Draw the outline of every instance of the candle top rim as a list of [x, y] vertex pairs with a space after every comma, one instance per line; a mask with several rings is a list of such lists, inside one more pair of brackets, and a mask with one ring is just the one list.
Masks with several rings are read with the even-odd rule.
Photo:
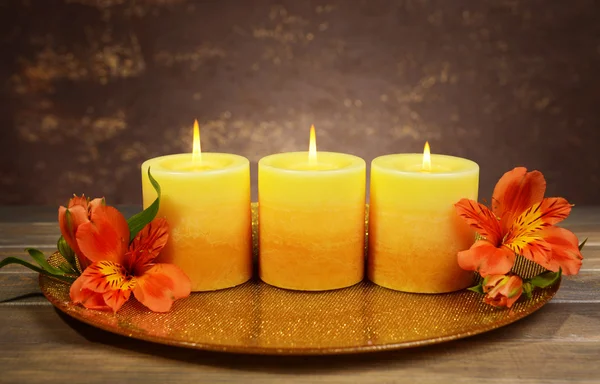
[[317, 152], [317, 163], [327, 163], [333, 158], [338, 158], [342, 157], [348, 162], [338, 168], [314, 170], [308, 169], [298, 169], [288, 168], [273, 163], [281, 158], [290, 157], [292, 158], [297, 157], [299, 161], [308, 160], [309, 151], [295, 151], [293, 152], [285, 152], [268, 155], [260, 159], [258, 163], [260, 168], [264, 168], [276, 170], [280, 172], [303, 174], [309, 173], [320, 174], [342, 173], [357, 169], [362, 169], [366, 168], [366, 161], [360, 157], [350, 154], [338, 152], [320, 151]]
[[[468, 159], [455, 156], [440, 154], [431, 154], [432, 165], [436, 164], [435, 158], [439, 161], [442, 160], [453, 163], [454, 167], [447, 169], [439, 169], [432, 172], [425, 172], [420, 170], [418, 165], [422, 165], [423, 153], [402, 153], [398, 154], [389, 154], [376, 157], [371, 163], [371, 169], [376, 168], [382, 171], [398, 174], [409, 175], [414, 175], [449, 176], [478, 173], [479, 171], [479, 165], [475, 162]], [[393, 163], [392, 160], [402, 160], [406, 162], [400, 164], [408, 166], [414, 166], [414, 169], [407, 169], [399, 168], [397, 163]]]
[[228, 159], [233, 161], [229, 163], [213, 169], [192, 170], [178, 169], [174, 169], [161, 165], [166, 161], [176, 159], [188, 160], [191, 164], [192, 160], [192, 153], [181, 153], [158, 156], [147, 160], [142, 163], [142, 169], [146, 169], [151, 166], [152, 172], [166, 172], [176, 174], [213, 174], [231, 171], [234, 169], [249, 167], [249, 160], [245, 157], [236, 154], [215, 152], [202, 152], [201, 155], [203, 160], [211, 161]]

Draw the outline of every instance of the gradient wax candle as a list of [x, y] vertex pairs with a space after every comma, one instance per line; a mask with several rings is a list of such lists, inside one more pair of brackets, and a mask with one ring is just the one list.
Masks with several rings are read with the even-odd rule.
[[364, 259], [365, 161], [358, 157], [341, 153], [317, 152], [313, 127], [311, 127], [311, 144], [309, 152], [299, 152], [276, 154], [262, 158], [259, 162], [259, 274], [263, 281], [277, 287], [298, 290], [326, 290], [350, 286], [362, 280], [364, 272]]
[[462, 158], [440, 155], [430, 155], [427, 144], [425, 154], [399, 154], [382, 156], [373, 160], [371, 170], [369, 229], [368, 277], [373, 282], [384, 287], [407, 292], [434, 293], [449, 292], [465, 288], [472, 284], [474, 274], [460, 268], [457, 261], [457, 253], [470, 247], [474, 241], [474, 233], [456, 214], [454, 206], [461, 198], [477, 200], [478, 193], [479, 167], [475, 162]]
[[207, 291], [236, 286], [250, 279], [252, 272], [252, 256], [249, 160], [238, 155], [219, 153], [201, 153], [200, 148], [199, 130], [196, 122], [194, 129], [194, 152], [190, 154], [178, 154], [159, 157], [148, 160], [142, 164], [143, 203], [146, 208], [157, 196], [147, 176], [148, 167], [160, 185], [162, 192], [158, 217], [166, 217], [170, 228], [170, 236], [166, 246], [157, 260], [161, 262], [173, 263], [181, 268], [192, 280], [192, 291]]

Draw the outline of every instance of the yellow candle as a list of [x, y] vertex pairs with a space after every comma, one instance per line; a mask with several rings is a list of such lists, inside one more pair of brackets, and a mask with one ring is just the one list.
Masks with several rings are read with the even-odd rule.
[[170, 228], [170, 239], [157, 261], [172, 263], [179, 266], [191, 279], [193, 291], [207, 291], [236, 286], [250, 279], [252, 272], [252, 257], [249, 160], [238, 155], [219, 153], [201, 153], [199, 146], [199, 135], [195, 135], [194, 153], [163, 156], [147, 160], [142, 166], [143, 203], [146, 208], [157, 196], [146, 175], [149, 167], [153, 176], [161, 186], [162, 194], [158, 216], [167, 218]]
[[282, 288], [301, 290], [326, 290], [350, 286], [362, 280], [364, 272], [365, 161], [358, 157], [342, 153], [316, 152], [313, 129], [311, 150], [307, 152], [282, 153], [264, 157], [259, 162], [259, 271], [261, 279], [267, 283]]
[[457, 157], [438, 155], [425, 156], [420, 154], [397, 154], [378, 157], [372, 161], [370, 194], [368, 278], [378, 285], [397, 290], [408, 292], [433, 293], [449, 292], [465, 288], [473, 282], [473, 273], [460, 269], [457, 260], [457, 253], [470, 247], [474, 241], [474, 234], [455, 212], [454, 204], [462, 198], [477, 200], [479, 168], [475, 162]]

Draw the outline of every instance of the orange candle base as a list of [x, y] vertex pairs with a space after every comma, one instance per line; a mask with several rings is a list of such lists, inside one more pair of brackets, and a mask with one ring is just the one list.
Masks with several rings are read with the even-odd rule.
[[[336, 289], [351, 286], [361, 281], [364, 276], [364, 224], [359, 223], [349, 224], [345, 218], [361, 215], [353, 209], [335, 212], [311, 211], [304, 209], [300, 212], [294, 212], [262, 202], [259, 206], [260, 234], [260, 277], [264, 282], [277, 287], [295, 290], [313, 291]], [[289, 219], [288, 226], [283, 222]]]
[[[393, 231], [394, 241], [383, 242], [377, 241], [380, 235], [385, 233], [385, 222], [378, 221], [377, 214], [373, 213], [371, 217], [374, 224], [370, 226], [372, 232], [368, 262], [368, 276], [370, 280], [381, 286], [399, 291], [417, 293], [442, 293], [456, 291], [472, 285], [475, 277], [473, 272], [464, 270], [459, 267], [457, 261], [457, 253], [462, 250], [468, 249], [473, 242], [474, 234], [469, 230], [462, 231], [451, 228], [454, 223], [436, 223], [428, 218], [418, 221], [408, 220], [402, 215], [386, 217], [394, 227], [410, 228], [410, 230]], [[453, 212], [449, 211], [442, 215], [447, 220]], [[463, 223], [455, 223], [460, 227]]]

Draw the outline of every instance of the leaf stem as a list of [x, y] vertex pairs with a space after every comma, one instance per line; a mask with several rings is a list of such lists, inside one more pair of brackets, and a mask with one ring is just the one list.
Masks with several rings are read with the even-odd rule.
[[56, 279], [68, 283], [72, 283], [76, 280], [74, 278], [62, 275], [54, 274], [25, 261], [15, 257], [8, 257], [0, 261], [0, 268], [1, 268], [9, 264], [19, 264], [39, 273]]

